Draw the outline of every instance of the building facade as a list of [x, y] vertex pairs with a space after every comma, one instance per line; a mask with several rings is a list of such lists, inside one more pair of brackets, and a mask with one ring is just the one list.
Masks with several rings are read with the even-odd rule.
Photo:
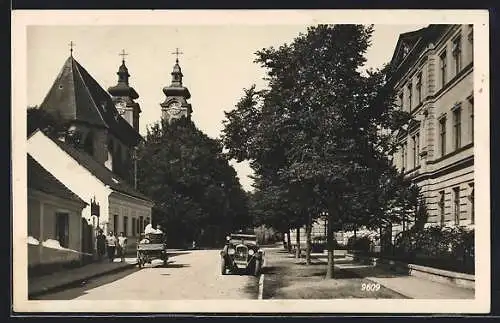
[[31, 237], [28, 243], [28, 268], [38, 268], [48, 265], [58, 265], [81, 261], [85, 250], [81, 212], [88, 204], [80, 198], [39, 164], [29, 153], [27, 159], [28, 191], [28, 236]]
[[118, 83], [106, 91], [99, 84], [71, 55], [65, 62], [60, 72], [39, 108], [62, 121], [67, 125], [64, 132], [57, 136], [37, 130], [28, 137], [28, 151], [33, 158], [88, 205], [80, 211], [80, 216], [92, 229], [91, 236], [98, 228], [116, 233], [124, 232], [132, 248], [147, 224], [152, 221], [151, 216], [153, 202], [134, 188], [134, 153], [137, 146], [143, 139], [139, 133], [139, 122], [140, 106], [134, 100], [138, 98], [138, 94], [129, 84], [129, 74], [124, 59], [118, 71]]
[[[428, 225], [455, 226], [473, 227], [475, 222], [474, 205], [474, 117], [473, 56], [473, 32], [472, 25], [430, 25], [425, 28], [400, 35], [391, 63], [392, 75], [389, 81], [396, 91], [398, 104], [401, 109], [410, 113], [416, 119], [400, 132], [397, 139], [401, 147], [393, 157], [393, 161], [399, 170], [412, 179], [420, 188], [428, 210]], [[393, 226], [393, 236], [403, 229], [402, 225]]]

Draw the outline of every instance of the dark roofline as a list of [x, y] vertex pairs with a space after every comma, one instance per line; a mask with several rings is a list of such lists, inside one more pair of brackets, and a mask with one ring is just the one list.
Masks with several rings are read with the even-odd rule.
[[[27, 152], [27, 161], [28, 181], [27, 185], [29, 189], [33, 189], [42, 192], [46, 194], [53, 195], [63, 199], [68, 200], [82, 204], [85, 206], [89, 204], [82, 199], [72, 191], [47, 170], [39, 163]], [[41, 183], [34, 181], [30, 180], [30, 174], [38, 179], [42, 181]]]
[[[61, 141], [51, 137], [46, 136], [64, 151], [80, 165], [86, 169], [95, 177], [105, 185], [109, 186], [113, 190], [132, 197], [142, 200], [154, 203], [150, 198], [131, 187], [128, 183], [89, 155], [73, 147], [67, 143]], [[113, 182], [112, 178], [117, 179], [118, 183]]]

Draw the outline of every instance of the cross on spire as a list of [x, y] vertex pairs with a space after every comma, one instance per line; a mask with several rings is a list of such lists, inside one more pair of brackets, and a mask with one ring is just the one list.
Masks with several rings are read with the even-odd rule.
[[70, 48], [70, 54], [72, 57], [73, 50], [74, 45], [75, 47], [75, 43], [72, 41], [71, 40], [69, 44]]
[[129, 55], [128, 54], [128, 52], [127, 54], [123, 48], [122, 51], [119, 55], [122, 56], [122, 62], [125, 62], [125, 56]]
[[176, 51], [170, 54], [176, 55], [176, 63], [178, 63], [178, 59], [179, 55], [183, 54], [183, 52], [179, 52], [179, 48], [176, 48]]

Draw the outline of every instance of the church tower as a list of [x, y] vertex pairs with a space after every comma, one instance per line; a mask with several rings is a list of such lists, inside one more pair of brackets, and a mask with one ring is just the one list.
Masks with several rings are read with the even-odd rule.
[[127, 55], [123, 50], [121, 54], [122, 58], [122, 63], [117, 73], [118, 77], [118, 81], [115, 86], [108, 88], [108, 92], [112, 95], [114, 104], [120, 115], [139, 133], [139, 115], [141, 111], [139, 104], [133, 100], [140, 98], [139, 96], [133, 87], [129, 87], [129, 79], [130, 75], [126, 66], [124, 57]]
[[160, 104], [162, 111], [162, 118], [170, 122], [174, 119], [178, 119], [184, 117], [190, 119], [192, 111], [192, 107], [187, 101], [191, 96], [189, 90], [183, 86], [182, 80], [183, 76], [180, 65], [179, 64], [178, 55], [182, 54], [178, 49], [172, 54], [176, 54], [176, 62], [173, 68], [171, 85], [163, 88], [163, 91], [166, 97], [164, 102]]

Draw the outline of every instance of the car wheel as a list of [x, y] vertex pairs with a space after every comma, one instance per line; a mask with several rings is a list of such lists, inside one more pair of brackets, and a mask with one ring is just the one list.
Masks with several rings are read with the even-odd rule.
[[226, 275], [226, 265], [225, 260], [222, 256], [221, 261], [221, 273], [222, 275]]

